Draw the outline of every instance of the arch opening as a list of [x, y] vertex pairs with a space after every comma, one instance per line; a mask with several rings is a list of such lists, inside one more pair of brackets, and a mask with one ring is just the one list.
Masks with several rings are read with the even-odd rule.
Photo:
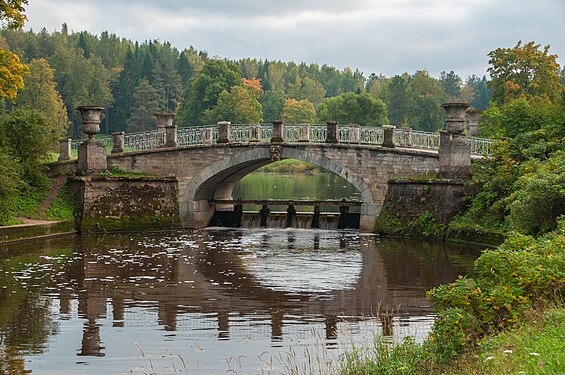
[[208, 200], [233, 200], [241, 197], [233, 197], [234, 186], [245, 177], [260, 168], [279, 160], [293, 159], [311, 164], [335, 174], [352, 185], [357, 192], [361, 203], [359, 217], [359, 230], [366, 232], [372, 231], [377, 216], [380, 211], [381, 206], [374, 202], [372, 193], [363, 177], [357, 174], [338, 162], [323, 155], [315, 154], [302, 148], [284, 147], [277, 160], [273, 160], [269, 147], [258, 147], [226, 158], [205, 168], [197, 175], [190, 179], [184, 190], [180, 192], [181, 200], [179, 204], [184, 226], [190, 228], [200, 228], [208, 226], [215, 212], [233, 210], [233, 204], [210, 204]]

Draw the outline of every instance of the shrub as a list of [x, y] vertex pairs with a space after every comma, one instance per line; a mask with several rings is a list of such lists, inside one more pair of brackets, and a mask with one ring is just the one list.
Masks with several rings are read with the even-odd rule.
[[564, 303], [565, 297], [565, 217], [561, 217], [557, 222], [557, 230], [539, 238], [513, 233], [498, 249], [485, 251], [477, 260], [475, 264], [476, 278], [459, 277], [455, 282], [432, 289], [428, 295], [435, 307], [439, 317], [436, 321], [428, 344], [432, 349], [438, 361], [445, 361], [455, 357], [474, 344], [484, 335], [495, 333], [512, 324], [523, 316], [528, 309], [549, 303]]

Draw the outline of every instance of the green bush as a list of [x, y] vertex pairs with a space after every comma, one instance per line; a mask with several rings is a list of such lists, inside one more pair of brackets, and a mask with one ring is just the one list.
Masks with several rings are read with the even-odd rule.
[[76, 210], [76, 204], [71, 195], [70, 190], [68, 185], [65, 185], [59, 192], [45, 213], [47, 218], [51, 220], [71, 220], [74, 218]]
[[435, 323], [429, 342], [438, 361], [445, 361], [458, 355], [473, 345], [484, 335], [495, 333], [521, 319], [527, 310], [550, 303], [562, 304], [565, 300], [565, 233], [565, 216], [558, 220], [557, 230], [539, 238], [513, 233], [498, 249], [485, 251], [477, 260], [475, 264], [476, 278], [459, 277], [455, 282], [432, 289], [428, 294], [438, 313], [439, 317]]
[[514, 183], [514, 190], [505, 201], [510, 209], [508, 220], [510, 228], [519, 232], [534, 235], [556, 229], [556, 218], [561, 215], [565, 215], [565, 152], [559, 151], [552, 157], [544, 161], [534, 160], [523, 165], [522, 169], [525, 173]]
[[10, 213], [14, 206], [15, 200], [17, 196], [20, 176], [17, 166], [18, 165], [17, 160], [3, 152], [0, 146], [0, 225], [8, 225], [13, 223], [10, 217]]

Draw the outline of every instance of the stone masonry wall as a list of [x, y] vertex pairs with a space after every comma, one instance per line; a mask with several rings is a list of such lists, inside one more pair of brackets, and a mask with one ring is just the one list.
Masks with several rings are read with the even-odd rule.
[[375, 228], [377, 233], [392, 234], [413, 235], [435, 237], [443, 236], [445, 227], [464, 207], [463, 199], [465, 195], [463, 180], [430, 180], [426, 181], [402, 180], [390, 180], [388, 189], [381, 214], [378, 218]]
[[173, 178], [127, 177], [78, 177], [71, 180], [71, 190], [79, 207], [77, 224], [79, 232], [92, 232], [130, 230], [165, 229], [182, 227], [178, 210], [177, 191], [177, 180]]

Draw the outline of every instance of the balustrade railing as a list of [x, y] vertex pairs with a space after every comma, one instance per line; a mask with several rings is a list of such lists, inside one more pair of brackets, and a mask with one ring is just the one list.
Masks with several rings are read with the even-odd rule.
[[425, 132], [417, 130], [413, 130], [408, 132], [407, 138], [409, 138], [408, 143], [405, 147], [416, 148], [427, 150], [439, 150], [439, 133], [433, 133]]
[[[432, 150], [439, 150], [440, 137], [439, 133], [433, 133], [401, 128], [394, 131], [394, 143], [396, 147]], [[338, 139], [340, 143], [349, 143], [353, 142], [368, 145], [381, 145], [384, 139], [382, 127], [361, 127], [339, 126]], [[183, 147], [208, 143], [216, 143], [218, 136], [218, 126], [213, 124], [208, 126], [186, 127], [177, 128], [177, 141], [179, 146]], [[135, 133], [126, 133], [124, 137], [124, 151], [138, 151], [154, 149], [165, 145], [165, 133], [155, 130]], [[236, 143], [258, 142], [256, 138], [252, 140], [251, 125], [238, 125], [230, 125], [230, 141]], [[492, 140], [474, 137], [465, 137], [466, 144], [470, 147], [472, 155], [491, 155]], [[326, 143], [327, 127], [323, 125], [308, 125], [308, 143]], [[301, 125], [284, 125], [284, 142], [291, 142], [306, 141], [301, 138]], [[269, 125], [259, 125], [258, 141], [264, 143], [270, 142], [273, 128]], [[105, 145], [108, 153], [112, 151], [112, 136], [97, 136], [96, 139]], [[78, 146], [83, 140], [72, 140], [71, 145], [71, 156], [76, 158]]]
[[492, 155], [492, 151], [491, 147], [493, 143], [493, 141], [489, 139], [473, 137], [465, 137], [466, 144], [470, 147], [472, 156], [473, 155], [489, 156]]
[[339, 127], [338, 130], [338, 139], [339, 143], [350, 143], [351, 139], [350, 134], [350, 128], [346, 126], [344, 127]]
[[285, 125], [284, 130], [284, 135], [283, 137], [285, 141], [290, 142], [298, 142], [300, 138], [300, 133], [299, 126], [295, 125]]
[[208, 126], [194, 126], [177, 128], [177, 139], [178, 145], [182, 147], [186, 146], [202, 144], [203, 142], [203, 133], [207, 130], [205, 129], [210, 129], [211, 133], [211, 138], [210, 142], [215, 143], [218, 137], [217, 126], [215, 125]]
[[379, 127], [360, 127], [360, 144], [368, 144], [379, 145], [383, 143], [384, 137], [384, 133], [383, 128]]
[[154, 149], [159, 147], [165, 143], [165, 134], [154, 131], [145, 131], [147, 132], [126, 133], [124, 136], [124, 149], [130, 151], [140, 151]]
[[309, 127], [309, 141], [315, 143], [323, 143], [326, 141], [327, 135], [327, 127], [324, 125], [312, 125], [310, 126]]

